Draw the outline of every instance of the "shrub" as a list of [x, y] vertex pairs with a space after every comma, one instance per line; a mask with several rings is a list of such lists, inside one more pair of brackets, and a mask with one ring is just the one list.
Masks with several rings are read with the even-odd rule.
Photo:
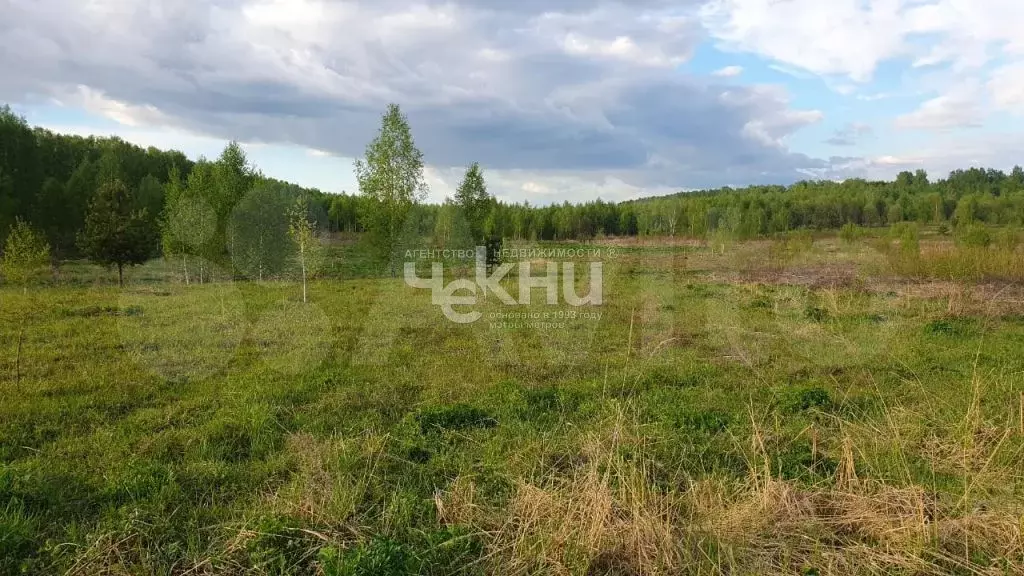
[[24, 285], [38, 269], [43, 267], [49, 262], [50, 254], [49, 246], [41, 234], [36, 233], [22, 219], [17, 219], [6, 240], [4, 247], [3, 257], [0, 261], [0, 271], [7, 282]]
[[905, 256], [916, 256], [920, 254], [920, 236], [918, 226], [914, 223], [901, 223], [893, 228], [893, 230], [899, 240], [901, 253]]
[[992, 237], [988, 229], [980, 225], [968, 225], [959, 229], [956, 240], [961, 246], [983, 248], [989, 247], [992, 243]]
[[853, 223], [847, 223], [840, 229], [840, 238], [847, 243], [852, 243], [860, 237], [861, 233], [860, 227]]

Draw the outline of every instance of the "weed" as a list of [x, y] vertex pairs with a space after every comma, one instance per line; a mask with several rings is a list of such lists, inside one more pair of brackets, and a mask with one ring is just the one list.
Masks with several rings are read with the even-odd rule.
[[494, 427], [498, 425], [497, 420], [483, 410], [466, 404], [460, 404], [451, 406], [422, 410], [415, 418], [423, 432], [427, 433], [445, 430], [463, 430], [477, 428], [485, 429]]
[[791, 413], [805, 412], [812, 409], [827, 410], [831, 409], [834, 405], [832, 398], [828, 391], [822, 388], [816, 387], [800, 388], [787, 391], [784, 396], [782, 404], [785, 410]]

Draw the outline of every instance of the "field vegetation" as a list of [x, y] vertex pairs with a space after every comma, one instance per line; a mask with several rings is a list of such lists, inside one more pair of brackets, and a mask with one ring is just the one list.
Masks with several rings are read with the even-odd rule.
[[[512, 575], [797, 574], [989, 574], [1024, 574], [1024, 249], [1024, 171], [970, 170], [933, 182], [922, 172], [900, 174], [894, 182], [825, 182], [700, 192], [634, 202], [537, 207], [499, 203], [487, 190], [483, 167], [471, 163], [454, 199], [425, 206], [424, 159], [399, 108], [391, 105], [357, 169], [359, 196], [327, 194], [266, 178], [233, 142], [213, 162], [103, 139], [57, 136], [0, 110], [0, 517], [0, 574]], [[459, 309], [480, 312], [477, 322], [452, 322], [434, 291], [479, 286], [475, 248], [491, 268], [514, 264], [499, 285], [518, 302], [501, 302], [497, 288]], [[576, 265], [570, 288], [582, 299], [600, 285], [601, 301], [578, 307], [565, 304], [564, 265]], [[526, 304], [520, 278], [559, 272], [559, 290], [533, 289]]]
[[[1021, 479], [1024, 307], [1018, 254], [991, 246], [982, 266], [967, 265], [979, 247], [961, 246], [933, 231], [872, 231], [854, 239], [805, 234], [754, 242], [601, 241], [586, 246], [604, 253], [606, 294], [600, 320], [569, 319], [557, 330], [492, 326], [486, 315], [508, 309], [489, 301], [483, 321], [468, 326], [446, 322], [428, 293], [367, 272], [368, 247], [354, 239], [329, 244], [325, 276], [310, 283], [308, 305], [295, 281], [235, 282], [223, 272], [217, 281], [185, 286], [177, 266], [157, 260], [132, 271], [128, 288], [117, 289], [116, 274], [85, 263], [68, 264], [57, 286], [45, 275], [31, 291], [9, 286], [0, 292], [3, 402], [0, 408], [0, 569], [12, 573], [487, 574], [704, 574], [1011, 574], [1024, 569]], [[563, 311], [536, 298], [528, 310]]]

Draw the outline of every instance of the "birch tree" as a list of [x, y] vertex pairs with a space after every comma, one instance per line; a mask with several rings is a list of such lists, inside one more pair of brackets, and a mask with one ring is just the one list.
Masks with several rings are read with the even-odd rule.
[[308, 279], [317, 275], [323, 263], [323, 248], [321, 244], [315, 222], [309, 216], [309, 206], [306, 198], [300, 198], [293, 207], [290, 213], [289, 234], [295, 244], [297, 262], [301, 275], [302, 281], [303, 303], [308, 302]]
[[407, 119], [397, 104], [391, 104], [383, 116], [381, 128], [376, 138], [367, 146], [364, 159], [356, 160], [355, 169], [361, 193], [367, 198], [361, 220], [380, 256], [388, 260], [390, 273], [395, 274], [395, 249], [401, 237], [406, 220], [413, 205], [425, 199], [428, 190], [424, 177], [423, 153], [416, 148]]

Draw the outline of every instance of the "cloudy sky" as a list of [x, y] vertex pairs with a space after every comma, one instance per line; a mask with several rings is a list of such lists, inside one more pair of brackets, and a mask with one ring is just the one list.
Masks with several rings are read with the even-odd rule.
[[269, 175], [332, 191], [357, 190], [350, 165], [373, 136], [386, 102], [402, 104], [427, 162], [433, 201], [451, 194], [466, 164], [482, 162], [492, 191], [502, 199], [535, 203], [600, 198], [616, 200], [688, 189], [758, 183], [789, 183], [803, 178], [892, 177], [900, 170], [924, 167], [935, 176], [975, 164], [1007, 169], [1024, 160], [1024, 3], [1019, 0], [147, 0], [0, 0], [0, 98], [33, 123], [64, 132], [117, 135], [140, 144], [179, 149], [192, 156], [215, 156], [229, 138], [244, 142], [253, 160]]

